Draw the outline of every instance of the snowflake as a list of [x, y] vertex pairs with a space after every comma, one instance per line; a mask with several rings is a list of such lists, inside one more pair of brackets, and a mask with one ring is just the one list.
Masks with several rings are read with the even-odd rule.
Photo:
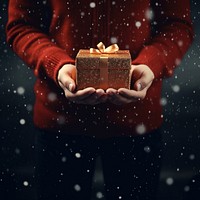
[[48, 100], [53, 102], [54, 101], [57, 99], [57, 95], [54, 93], [52, 92], [48, 94]]
[[24, 180], [23, 185], [27, 187], [29, 185], [28, 181], [25, 181]]
[[193, 154], [189, 155], [189, 159], [192, 160], [196, 159], [195, 158], [195, 156], [196, 155]]
[[81, 158], [81, 154], [79, 153], [75, 153], [75, 157], [77, 158]]
[[146, 146], [145, 145], [144, 150], [146, 153], [150, 153], [151, 151], [150, 147], [148, 146]]
[[115, 37], [111, 37], [110, 40], [111, 43], [114, 44], [118, 42], [118, 39]]
[[138, 126], [137, 124], [136, 131], [137, 133], [141, 135], [145, 133], [146, 132], [146, 128], [144, 124], [139, 124]]
[[139, 28], [141, 27], [141, 22], [139, 21], [138, 20], [135, 24], [136, 27]]
[[169, 185], [173, 185], [174, 181], [174, 179], [170, 177], [166, 179], [166, 184]]
[[183, 46], [183, 42], [184, 41], [180, 40], [179, 39], [178, 44], [180, 47]]
[[145, 13], [145, 15], [146, 19], [151, 21], [154, 17], [154, 14], [152, 9], [147, 9]]
[[180, 65], [181, 63], [181, 61], [178, 57], [175, 61], [176, 66], [177, 65]]
[[166, 106], [167, 104], [167, 98], [164, 97], [160, 99], [160, 103], [162, 106]]
[[190, 190], [190, 188], [187, 184], [184, 188], [185, 193], [186, 192], [189, 192]]
[[28, 111], [32, 111], [33, 110], [33, 106], [30, 104], [26, 105], [27, 112]]
[[66, 162], [67, 160], [67, 158], [66, 157], [62, 157], [61, 160], [62, 162]]
[[16, 154], [20, 154], [20, 149], [18, 148], [16, 148], [15, 151]]
[[112, 1], [112, 5], [115, 5], [117, 3], [114, 1]]
[[81, 189], [80, 185], [76, 184], [75, 186], [74, 184], [74, 190], [78, 192], [82, 190]]
[[82, 17], [86, 15], [84, 14], [86, 13], [82, 12], [80, 13]]
[[178, 85], [173, 85], [172, 88], [173, 91], [177, 93], [180, 91], [180, 86]]
[[103, 192], [97, 192], [96, 195], [97, 199], [100, 199], [104, 197], [102, 193]]
[[90, 5], [91, 8], [95, 8], [96, 6], [95, 2], [91, 2]]
[[27, 122], [23, 119], [20, 119], [20, 124], [23, 125]]
[[57, 123], [61, 125], [65, 123], [65, 117], [63, 116], [59, 116], [57, 119]]
[[19, 87], [17, 88], [17, 92], [19, 95], [23, 95], [25, 93], [25, 89], [23, 87]]

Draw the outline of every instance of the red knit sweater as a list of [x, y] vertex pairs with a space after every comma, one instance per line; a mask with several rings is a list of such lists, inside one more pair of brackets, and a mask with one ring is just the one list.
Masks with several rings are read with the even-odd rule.
[[[178, 0], [174, 1], [160, 0], [155, 1], [145, 0], [137, 0], [133, 1], [129, 0], [102, 1], [94, 0], [81, 0], [77, 1], [71, 0], [39, 0], [35, 1], [31, 0], [9, 0], [9, 16], [7, 26], [7, 40], [13, 49], [26, 64], [33, 69], [37, 79], [34, 87], [36, 98], [34, 109], [34, 122], [37, 127], [51, 131], [64, 132], [67, 134], [86, 134], [104, 137], [110, 136], [142, 134], [157, 128], [162, 124], [162, 109], [160, 103], [162, 78], [172, 75], [175, 67], [187, 50], [191, 43], [193, 37], [193, 33], [190, 16], [190, 9], [189, 0]], [[57, 85], [57, 73], [61, 66], [67, 63], [73, 63], [78, 50], [97, 46], [95, 45], [101, 40], [107, 47], [111, 43], [115, 42], [119, 45], [120, 49], [130, 49], [133, 64], [145, 64], [149, 66], [154, 73], [155, 79], [147, 94], [146, 98], [142, 101], [121, 106], [117, 106], [110, 103], [99, 104], [95, 106], [85, 105], [81, 105], [70, 102], [66, 99], [61, 88]]]

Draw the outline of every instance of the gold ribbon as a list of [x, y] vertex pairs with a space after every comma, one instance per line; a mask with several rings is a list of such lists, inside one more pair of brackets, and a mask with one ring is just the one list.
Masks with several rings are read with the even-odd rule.
[[98, 49], [92, 48], [90, 48], [90, 53], [99, 53], [103, 54], [110, 53], [114, 53], [118, 51], [119, 49], [118, 45], [117, 44], [113, 44], [109, 46], [106, 48], [105, 49], [105, 45], [101, 42], [100, 41], [97, 45]]
[[101, 54], [100, 56], [100, 60], [99, 64], [100, 68], [100, 83], [99, 87], [106, 90], [108, 87], [108, 55], [105, 54], [108, 54], [118, 52], [119, 48], [117, 44], [113, 44], [106, 48], [105, 49], [105, 45], [101, 42], [97, 44], [98, 49], [90, 48], [90, 53], [97, 53]]

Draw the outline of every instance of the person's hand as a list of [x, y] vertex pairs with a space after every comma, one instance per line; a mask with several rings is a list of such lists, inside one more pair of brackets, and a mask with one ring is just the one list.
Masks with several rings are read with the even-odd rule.
[[147, 91], [151, 85], [153, 81], [154, 77], [154, 75], [150, 68], [146, 65], [140, 64], [142, 65], [132, 65], [131, 68], [131, 83], [132, 87], [130, 90], [125, 88], [121, 88], [117, 90], [112, 88], [108, 88], [106, 91], [107, 95], [108, 93], [108, 98], [113, 104], [120, 105], [126, 104], [140, 100], [144, 99], [146, 96]]
[[89, 87], [82, 90], [80, 90], [76, 91], [76, 82], [75, 84], [76, 76], [76, 68], [74, 65], [70, 64], [66, 64], [62, 66], [58, 73], [57, 79], [60, 86], [64, 91], [66, 98], [71, 101], [75, 103], [83, 104], [87, 104], [94, 105], [96, 104], [105, 102], [107, 100], [107, 96], [103, 89], [99, 89], [95, 90], [95, 88]]

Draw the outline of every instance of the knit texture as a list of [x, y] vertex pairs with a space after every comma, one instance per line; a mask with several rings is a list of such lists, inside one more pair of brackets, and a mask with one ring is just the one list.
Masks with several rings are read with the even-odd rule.
[[[96, 0], [92, 3], [87, 0], [82, 0], [78, 1], [68, 0], [57, 1], [51, 0], [44, 1], [20, 0], [9, 0], [9, 7], [7, 29], [7, 41], [16, 53], [27, 65], [33, 69], [37, 79], [35, 86], [36, 101], [34, 107], [34, 123], [39, 128], [45, 129], [56, 132], [64, 132], [67, 134], [84, 134], [93, 135], [99, 137], [106, 137], [122, 135], [128, 135], [143, 134], [160, 127], [162, 120], [162, 109], [160, 103], [162, 79], [172, 75], [176, 67], [188, 49], [193, 39], [193, 31], [190, 16], [190, 9], [189, 0], [163, 1], [159, 0], [155, 2], [147, 0], [140, 1], [110, 1], [100, 2]], [[122, 106], [117, 106], [110, 103], [106, 103], [94, 106], [76, 104], [68, 101], [57, 83], [57, 75], [60, 68], [65, 64], [69, 63], [74, 64], [75, 57], [79, 49], [87, 49], [96, 45], [100, 40], [107, 46], [115, 42], [119, 45], [120, 49], [129, 49], [132, 57], [132, 64], [145, 64], [150, 67], [155, 76], [155, 80], [149, 89], [146, 98], [142, 101]]]

